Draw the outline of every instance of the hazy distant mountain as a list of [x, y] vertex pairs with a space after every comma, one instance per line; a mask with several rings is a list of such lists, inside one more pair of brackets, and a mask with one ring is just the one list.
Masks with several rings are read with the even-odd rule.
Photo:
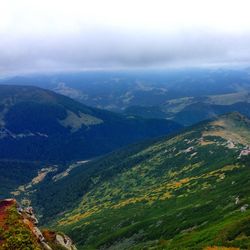
[[182, 127], [175, 122], [160, 120], [151, 120], [136, 118], [131, 118], [98, 109], [85, 106], [67, 97], [42, 89], [35, 87], [11, 86], [2, 86], [0, 88], [0, 103], [1, 107], [0, 118], [0, 124], [1, 128], [0, 133], [0, 158], [4, 158], [34, 160], [46, 160], [54, 162], [61, 162], [67, 160], [74, 160], [87, 158], [106, 153], [119, 147], [141, 140], [170, 133]]
[[250, 74], [248, 69], [207, 69], [203, 69], [149, 70], [113, 71], [94, 71], [78, 73], [61, 73], [19, 76], [1, 79], [0, 83], [34, 85], [50, 89], [75, 99], [87, 105], [114, 111], [122, 111], [126, 108], [132, 106], [156, 106], [163, 105], [169, 100], [186, 97], [196, 97], [212, 95], [219, 95], [244, 91], [250, 91]]
[[196, 97], [187, 97], [169, 100], [162, 105], [156, 106], [131, 106], [125, 109], [124, 113], [128, 115], [132, 115], [140, 117], [149, 118], [153, 118], [170, 119], [180, 123], [185, 126], [194, 124], [201, 121], [214, 118], [219, 115], [231, 112], [239, 112], [243, 114], [248, 117], [250, 117], [250, 92], [246, 91], [238, 92], [220, 95], [215, 95]]
[[223, 114], [236, 111], [248, 116], [250, 111], [250, 74], [248, 69], [232, 69], [181, 69], [177, 70], [119, 71], [108, 71], [90, 72], [43, 75], [32, 75], [12, 77], [0, 80], [1, 83], [20, 84], [28, 84], [40, 86], [50, 89], [91, 106], [122, 113], [127, 115], [148, 118], [172, 119], [184, 125], [188, 125]]

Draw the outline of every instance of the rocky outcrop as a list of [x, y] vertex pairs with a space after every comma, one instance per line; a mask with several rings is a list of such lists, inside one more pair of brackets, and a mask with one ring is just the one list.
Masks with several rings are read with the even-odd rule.
[[[24, 208], [19, 205], [15, 199], [7, 199], [3, 200], [0, 200], [0, 226], [6, 231], [10, 231], [6, 234], [0, 230], [0, 249], [7, 249], [14, 246], [15, 242], [19, 241], [18, 245], [10, 249], [15, 249], [20, 250], [24, 248], [22, 247], [27, 247], [27, 249], [46, 250], [54, 250], [58, 249], [73, 250], [77, 250], [72, 241], [68, 236], [62, 233], [58, 233], [50, 230], [45, 230], [41, 231], [38, 227], [38, 220], [35, 215], [34, 211], [32, 207], [28, 207]], [[18, 235], [14, 233], [13, 229], [17, 224], [20, 229]], [[30, 240], [26, 242], [27, 234]], [[25, 238], [24, 236], [22, 240], [22, 234], [25, 234]]]
[[43, 234], [45, 238], [46, 242], [53, 246], [54, 245], [63, 247], [66, 250], [77, 250], [77, 249], [70, 238], [66, 235], [62, 233], [58, 233], [51, 230], [43, 230]]

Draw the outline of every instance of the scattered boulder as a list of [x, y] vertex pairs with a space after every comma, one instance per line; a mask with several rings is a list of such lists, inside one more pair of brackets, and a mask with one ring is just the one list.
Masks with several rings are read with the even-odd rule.
[[44, 230], [43, 233], [44, 236], [47, 242], [48, 242], [52, 245], [60, 246], [68, 250], [77, 250], [77, 249], [70, 238], [66, 235], [62, 233], [57, 233], [53, 231], [49, 230]]
[[238, 195], [235, 199], [235, 204], [237, 205], [240, 201], [239, 197]]
[[245, 212], [247, 209], [249, 205], [248, 204], [244, 204], [246, 205], [243, 205], [240, 209], [241, 212]]

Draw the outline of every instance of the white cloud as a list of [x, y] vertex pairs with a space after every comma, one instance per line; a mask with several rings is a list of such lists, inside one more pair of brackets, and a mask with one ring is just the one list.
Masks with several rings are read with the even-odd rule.
[[234, 61], [240, 62], [249, 60], [250, 43], [250, 2], [246, 0], [154, 0], [104, 0], [13, 0], [0, 0], [0, 72], [11, 71], [67, 69], [76, 69], [96, 67], [129, 67], [150, 65], [206, 63], [230, 63]]

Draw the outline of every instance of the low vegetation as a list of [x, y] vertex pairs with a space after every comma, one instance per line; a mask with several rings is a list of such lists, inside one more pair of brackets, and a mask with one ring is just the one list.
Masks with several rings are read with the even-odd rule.
[[75, 241], [80, 249], [205, 249], [235, 248], [248, 249], [250, 240], [249, 228], [250, 212], [249, 208], [250, 200], [249, 175], [250, 159], [248, 154], [241, 155], [242, 151], [247, 152], [250, 143], [248, 135], [250, 130], [250, 121], [237, 113], [220, 117], [216, 122], [205, 122], [184, 131], [178, 135], [143, 144], [135, 145], [87, 163], [82, 167], [74, 168], [69, 175], [55, 182], [51, 180], [38, 186], [32, 198], [34, 203], [43, 215], [44, 222], [70, 235]]

